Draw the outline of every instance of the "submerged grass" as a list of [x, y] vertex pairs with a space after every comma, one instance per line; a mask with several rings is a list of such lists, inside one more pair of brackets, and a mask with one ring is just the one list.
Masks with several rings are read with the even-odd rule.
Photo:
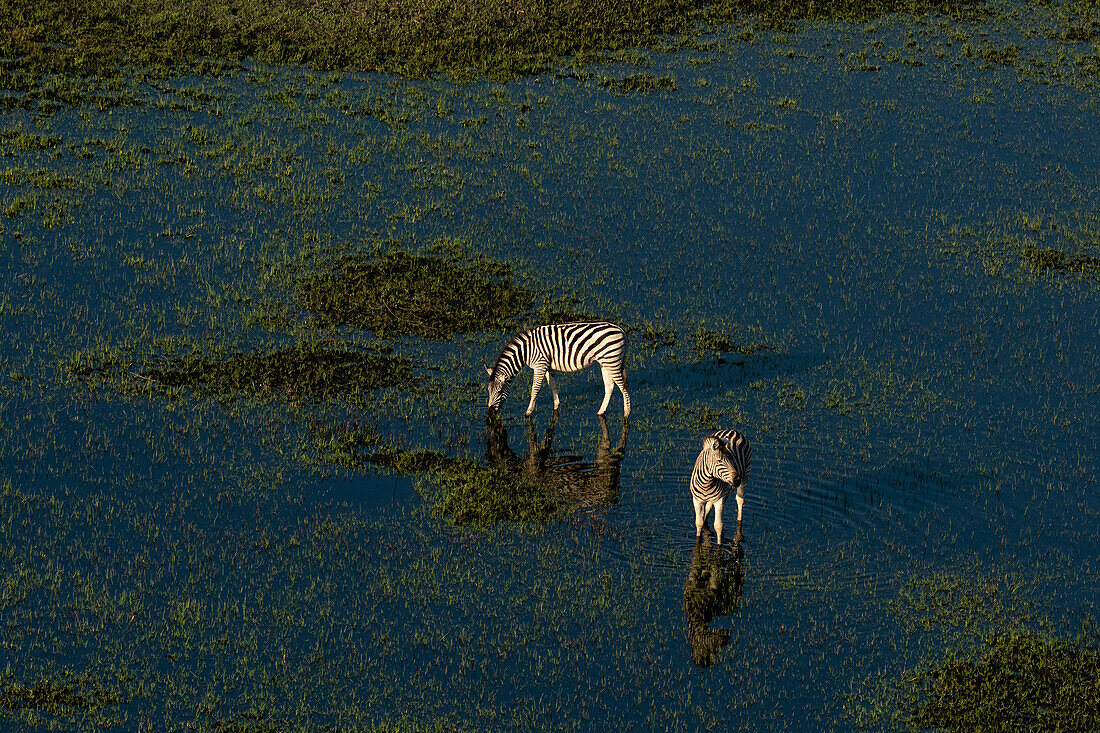
[[516, 316], [527, 311], [535, 301], [533, 292], [514, 284], [510, 266], [484, 257], [450, 257], [437, 253], [417, 254], [397, 250], [373, 255], [361, 254], [342, 255], [323, 268], [299, 279], [295, 287], [295, 297], [299, 305], [314, 313], [322, 325], [348, 325], [386, 335], [414, 335], [430, 339], [444, 340], [457, 333], [467, 333], [503, 328], [512, 324]]
[[662, 89], [673, 92], [676, 88], [676, 82], [670, 77], [664, 76], [658, 77], [643, 73], [631, 75], [621, 79], [613, 78], [603, 78], [599, 84], [604, 87], [609, 87], [624, 92], [652, 92]]
[[148, 369], [142, 372], [142, 376], [167, 387], [185, 387], [199, 392], [231, 397], [241, 395], [282, 395], [314, 401], [319, 401], [338, 396], [343, 397], [388, 386], [404, 386], [416, 381], [411, 374], [407, 360], [387, 355], [324, 347], [313, 344], [304, 344], [269, 353], [253, 353], [235, 354], [222, 361], [212, 360], [198, 352], [189, 355], [168, 367]]
[[1096, 232], [1097, 222], [1091, 218], [1082, 223], [1067, 223], [1021, 213], [1015, 225], [992, 227], [987, 231], [975, 230], [970, 227], [952, 226], [941, 240], [941, 254], [952, 257], [959, 257], [977, 262], [985, 274], [1002, 277], [1021, 276], [1032, 279], [1035, 274], [1057, 274], [1084, 279], [1100, 275], [1100, 259], [1084, 252], [1095, 251], [1099, 242]]
[[213, 395], [226, 401], [246, 396], [285, 397], [316, 402], [339, 398], [355, 403], [361, 400], [363, 393], [391, 386], [409, 386], [420, 380], [411, 373], [409, 361], [379, 351], [374, 353], [307, 343], [275, 351], [240, 353], [221, 358], [196, 350], [163, 366], [149, 367], [136, 372], [120, 359], [80, 359], [70, 367], [77, 377], [108, 380], [120, 370], [161, 391], [192, 390], [199, 394]]
[[1069, 643], [1039, 632], [1022, 631], [992, 634], [978, 649], [950, 652], [939, 662], [919, 669], [901, 683], [900, 721], [913, 727], [943, 730], [983, 730], [1079, 731], [1100, 729], [1100, 651], [1095, 640], [1078, 639]]
[[1050, 248], [1039, 248], [1032, 246], [1022, 248], [1021, 255], [1025, 262], [1036, 270], [1053, 270], [1068, 273], [1079, 274], [1100, 275], [1100, 258], [1079, 254], [1068, 254], [1058, 249]]
[[119, 680], [118, 685], [110, 685], [90, 671], [78, 673], [67, 671], [50, 674], [40, 673], [33, 682], [19, 682], [9, 666], [6, 672], [0, 675], [0, 709], [10, 711], [16, 719], [35, 727], [59, 727], [62, 720], [71, 723], [81, 720], [102, 729], [113, 728], [120, 724], [119, 708], [133, 700], [133, 684], [125, 678]]

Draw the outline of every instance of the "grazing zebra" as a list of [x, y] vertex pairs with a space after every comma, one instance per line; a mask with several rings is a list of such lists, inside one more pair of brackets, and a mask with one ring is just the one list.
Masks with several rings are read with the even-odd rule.
[[690, 481], [690, 488], [694, 506], [697, 537], [701, 534], [706, 516], [713, 506], [715, 511], [714, 528], [718, 538], [718, 544], [722, 544], [722, 513], [724, 501], [735, 488], [738, 508], [738, 536], [740, 532], [744, 499], [744, 488], [751, 457], [751, 448], [746, 438], [736, 430], [717, 432], [704, 438], [701, 451], [695, 462]]
[[487, 368], [490, 378], [488, 386], [488, 410], [498, 409], [507, 396], [509, 383], [522, 367], [529, 366], [534, 372], [530, 401], [525, 415], [533, 413], [536, 398], [544, 378], [551, 388], [555, 411], [559, 406], [559, 396], [551, 371], [575, 371], [586, 367], [595, 362], [601, 365], [605, 393], [598, 415], [604, 415], [614, 389], [617, 385], [623, 395], [624, 419], [630, 415], [630, 401], [623, 365], [625, 335], [622, 329], [608, 322], [582, 322], [549, 325], [534, 328], [515, 335], [503, 349], [492, 369]]

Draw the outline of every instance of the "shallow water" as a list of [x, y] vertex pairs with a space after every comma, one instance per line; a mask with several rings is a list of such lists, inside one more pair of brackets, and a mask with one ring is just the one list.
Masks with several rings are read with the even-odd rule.
[[[76, 176], [78, 189], [6, 186], [4, 204], [27, 197], [22, 213], [4, 217], [0, 255], [0, 527], [0, 658], [20, 685], [87, 672], [125, 700], [78, 712], [0, 708], [5, 724], [85, 729], [106, 721], [122, 730], [259, 725], [350, 728], [392, 723], [464, 729], [850, 729], [857, 701], [965, 633], [977, 635], [1002, 615], [1071, 635], [1096, 623], [1097, 415], [1100, 282], [1095, 276], [1029, 270], [1018, 253], [1021, 241], [1100, 257], [1100, 156], [1095, 85], [1043, 84], [1017, 70], [905, 46], [911, 30], [928, 49], [949, 31], [931, 19], [883, 23], [875, 32], [826, 25], [748, 44], [717, 33], [715, 50], [652, 54], [648, 75], [674, 77], [677, 90], [623, 95], [599, 84], [641, 69], [600, 65], [591, 79], [556, 73], [506, 84], [421, 82], [281, 70], [263, 84], [248, 76], [138, 83], [144, 107], [5, 114], [4, 128], [62, 139], [48, 149], [4, 150], [6, 165]], [[273, 396], [230, 400], [149, 391], [138, 367], [198, 348], [233, 353], [317, 338], [362, 346], [372, 337], [349, 328], [320, 330], [293, 304], [293, 268], [326, 250], [361, 251], [375, 237], [424, 245], [443, 235], [513, 265], [526, 280], [629, 327], [632, 417], [624, 432], [617, 395], [608, 413], [606, 445], [594, 413], [603, 389], [596, 371], [561, 376], [562, 409], [549, 440], [550, 396], [543, 392], [533, 425], [537, 461], [530, 459], [524, 376], [517, 378], [492, 455], [555, 488], [578, 506], [568, 520], [456, 529], [420, 499], [432, 476], [394, 476], [365, 465], [339, 466], [323, 440], [352, 424], [371, 427], [381, 441], [487, 461], [483, 374], [508, 334], [477, 334], [439, 343], [396, 337], [394, 351], [419, 361], [422, 391], [381, 390], [363, 409]], [[708, 539], [697, 549], [687, 478], [703, 434], [736, 426], [754, 443], [741, 541], [712, 564]], [[709, 629], [729, 631], [728, 641], [700, 667], [685, 586], [721, 584]], [[967, 623], [910, 600], [928, 577], [981, 587]], [[71, 359], [104, 352], [125, 365], [107, 383], [72, 376]], [[690, 338], [700, 327], [725, 332], [753, 354], [695, 352]], [[211, 90], [217, 101], [171, 109], [187, 87]], [[646, 346], [648, 328], [677, 333], [673, 345]], [[891, 50], [920, 57], [921, 67], [885, 62]], [[853, 69], [858, 51], [869, 49], [879, 71]]]

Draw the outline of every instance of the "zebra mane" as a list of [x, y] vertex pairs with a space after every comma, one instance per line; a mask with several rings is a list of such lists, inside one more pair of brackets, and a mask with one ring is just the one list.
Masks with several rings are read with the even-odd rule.
[[514, 334], [500, 353], [492, 369], [490, 379], [498, 379], [504, 382], [510, 381], [518, 372], [523, 365], [522, 360], [517, 358], [516, 353], [530, 332], [530, 330], [525, 330]]

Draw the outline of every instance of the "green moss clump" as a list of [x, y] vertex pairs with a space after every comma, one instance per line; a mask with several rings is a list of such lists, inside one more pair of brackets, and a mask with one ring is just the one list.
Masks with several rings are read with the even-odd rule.
[[388, 386], [404, 386], [418, 381], [411, 373], [407, 360], [379, 353], [369, 353], [324, 347], [312, 344], [304, 344], [274, 352], [235, 354], [224, 360], [213, 360], [199, 352], [195, 352], [167, 366], [143, 370], [140, 376], [162, 386], [172, 388], [186, 387], [202, 393], [231, 398], [248, 395], [284, 395], [292, 398], [319, 401], [340, 397], [354, 402], [358, 394]]
[[921, 728], [958, 731], [989, 730], [1070, 731], [1100, 730], [1100, 649], [1081, 640], [1071, 643], [1033, 632], [1011, 632], [991, 635], [977, 652], [952, 652], [934, 666], [921, 669], [904, 682], [899, 717], [906, 724]]
[[403, 473], [425, 473], [433, 480], [420, 486], [432, 506], [458, 526], [469, 525], [487, 527], [502, 521], [515, 521], [541, 523], [565, 515], [568, 509], [565, 503], [550, 493], [548, 489], [519, 473], [482, 465], [468, 459], [448, 458], [437, 452], [420, 449], [406, 450], [389, 448], [363, 457], [367, 461]]
[[323, 325], [348, 325], [386, 335], [414, 335], [429, 339], [444, 340], [455, 334], [500, 329], [513, 325], [516, 316], [526, 312], [534, 303], [534, 293], [513, 283], [510, 266], [482, 257], [458, 257], [433, 254], [414, 254], [398, 250], [372, 256], [361, 254], [340, 256], [325, 269], [300, 278], [296, 285], [295, 296], [298, 303], [315, 314]]
[[1068, 255], [1058, 249], [1042, 249], [1028, 245], [1022, 249], [1022, 256], [1025, 262], [1037, 270], [1055, 270], [1068, 273], [1089, 274], [1100, 274], [1100, 258], [1083, 255]]

